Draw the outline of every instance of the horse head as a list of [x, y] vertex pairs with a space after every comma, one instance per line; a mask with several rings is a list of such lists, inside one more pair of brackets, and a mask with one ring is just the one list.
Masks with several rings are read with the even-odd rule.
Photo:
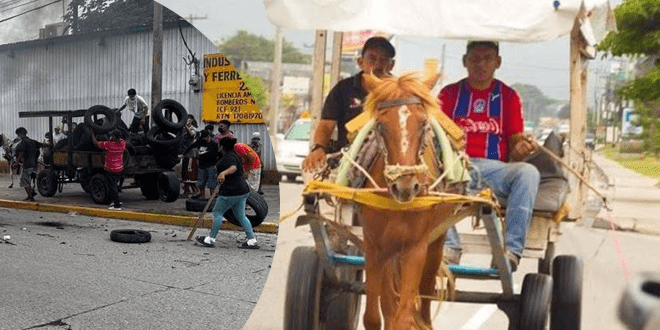
[[437, 99], [431, 95], [430, 90], [437, 80], [437, 75], [423, 82], [413, 74], [408, 74], [398, 78], [392, 77], [378, 78], [367, 73], [364, 78], [366, 88], [369, 93], [364, 105], [365, 111], [370, 111], [372, 116], [375, 120], [375, 133], [381, 153], [383, 174], [374, 176], [387, 186], [390, 194], [398, 203], [411, 203], [415, 197], [426, 194], [429, 183], [427, 166], [424, 162], [423, 156], [428, 144], [431, 127], [429, 123], [430, 108], [439, 106]]

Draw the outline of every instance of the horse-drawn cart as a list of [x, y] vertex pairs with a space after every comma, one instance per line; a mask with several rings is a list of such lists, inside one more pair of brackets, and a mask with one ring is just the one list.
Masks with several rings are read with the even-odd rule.
[[[112, 129], [120, 129], [127, 140], [127, 147], [123, 154], [124, 168], [122, 175], [122, 189], [139, 187], [144, 197], [151, 200], [160, 199], [165, 202], [172, 202], [178, 199], [180, 191], [180, 182], [172, 167], [176, 164], [183, 135], [181, 127], [171, 129], [167, 133], [160, 126], [155, 126], [145, 134], [130, 133], [114, 110], [103, 106], [94, 106], [86, 110], [60, 111], [39, 111], [19, 112], [19, 118], [48, 118], [51, 135], [53, 130], [53, 117], [63, 117], [67, 123], [73, 123], [74, 118], [85, 117], [84, 121], [65, 139], [52, 145], [46, 145], [44, 155], [44, 168], [38, 171], [36, 182], [37, 188], [41, 196], [51, 197], [62, 190], [65, 184], [78, 183], [91, 197], [94, 202], [100, 204], [110, 204], [109, 192], [104, 175], [104, 153], [93, 145], [91, 138], [92, 131], [101, 136]], [[180, 120], [169, 125], [184, 123], [187, 115], [184, 108], [177, 103], [174, 110], [166, 110], [174, 113]], [[164, 109], [160, 103], [151, 114], [155, 117]], [[124, 179], [133, 179], [129, 184], [123, 185]], [[160, 122], [167, 121], [163, 117]]]

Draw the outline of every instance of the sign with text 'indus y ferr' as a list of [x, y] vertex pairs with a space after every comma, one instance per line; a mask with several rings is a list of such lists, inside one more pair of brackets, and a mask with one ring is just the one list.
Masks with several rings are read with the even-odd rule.
[[205, 54], [203, 60], [203, 103], [202, 120], [205, 122], [216, 123], [222, 120], [228, 120], [233, 123], [264, 123], [263, 117], [250, 91], [238, 73], [223, 54], [218, 53], [216, 54]]

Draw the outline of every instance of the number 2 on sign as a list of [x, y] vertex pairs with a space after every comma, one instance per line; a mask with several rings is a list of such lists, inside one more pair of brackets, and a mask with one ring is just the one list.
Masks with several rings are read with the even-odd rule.
[[240, 83], [239, 81], [239, 90], [244, 91], [245, 91], [249, 90], [245, 83], [246, 82], [241, 81]]

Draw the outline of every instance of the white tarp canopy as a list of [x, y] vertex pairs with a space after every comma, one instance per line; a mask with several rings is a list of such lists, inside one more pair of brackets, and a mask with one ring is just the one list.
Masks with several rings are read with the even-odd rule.
[[461, 0], [416, 0], [404, 2], [399, 0], [263, 0], [268, 19], [274, 25], [296, 30], [321, 30], [344, 31], [375, 30], [398, 35], [406, 35], [447, 38], [452, 39], [473, 39], [518, 42], [535, 42], [552, 40], [567, 35], [571, 30], [583, 3], [596, 41], [602, 38], [606, 30], [610, 30], [614, 23], [608, 0]]

